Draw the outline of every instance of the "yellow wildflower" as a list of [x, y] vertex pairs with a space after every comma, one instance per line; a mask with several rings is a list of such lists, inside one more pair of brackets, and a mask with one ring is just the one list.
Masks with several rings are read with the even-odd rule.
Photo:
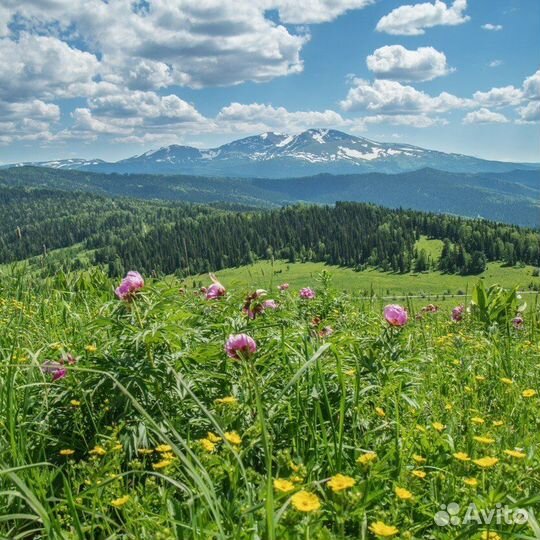
[[420, 479], [424, 479], [426, 476], [426, 472], [422, 470], [418, 469], [414, 469], [416, 470], [411, 471], [411, 474]]
[[168, 467], [172, 462], [173, 461], [169, 460], [165, 459], [167, 460], [162, 460], [152, 465], [154, 470], [159, 470]]
[[464, 478], [464, 483], [469, 486], [474, 487], [478, 485], [478, 480], [475, 478]]
[[239, 436], [237, 432], [233, 431], [234, 432], [225, 432], [224, 435], [226, 441], [233, 445], [239, 445], [243, 442], [242, 441], [241, 437]]
[[415, 462], [415, 463], [419, 464], [419, 465], [424, 463], [427, 461], [425, 457], [421, 456], [422, 455], [413, 454], [413, 456], [412, 457]]
[[509, 456], [512, 457], [519, 459], [522, 459], [526, 457], [526, 454], [520, 451], [514, 450], [504, 450], [504, 453]]
[[119, 508], [123, 506], [128, 502], [130, 498], [129, 495], [125, 495], [122, 497], [118, 498], [111, 501], [111, 505], [115, 507], [115, 508]]
[[499, 421], [493, 421], [492, 424], [494, 427], [499, 427], [504, 425], [504, 422], [501, 420], [497, 420]]
[[368, 465], [375, 461], [377, 459], [377, 455], [375, 452], [371, 451], [364, 454], [363, 454], [356, 459], [357, 463], [363, 465]]
[[86, 352], [90, 353], [94, 353], [98, 350], [97, 349], [96, 345], [92, 344], [91, 345], [87, 345], [85, 348]]
[[63, 449], [59, 451], [59, 454], [63, 456], [70, 456], [74, 454], [75, 452], [74, 450], [70, 449]]
[[453, 454], [454, 458], [461, 461], [470, 461], [470, 458], [468, 454], [463, 452], [458, 452]]
[[279, 492], [286, 493], [287, 493], [294, 490], [295, 488], [294, 484], [290, 481], [285, 479], [276, 478], [273, 483], [274, 489]]
[[474, 436], [473, 439], [478, 442], [482, 444], [491, 444], [495, 442], [495, 439], [489, 437], [479, 436]]
[[395, 488], [395, 493], [398, 498], [402, 500], [410, 500], [413, 498], [413, 494], [408, 490], [404, 488], [398, 487]]
[[298, 475], [294, 475], [290, 477], [291, 481], [295, 483], [302, 483], [304, 479], [303, 478], [302, 476]]
[[501, 537], [496, 532], [490, 531], [483, 531], [481, 535], [481, 540], [501, 540]]
[[536, 395], [536, 391], [532, 389], [527, 389], [522, 392], [522, 396], [525, 398], [530, 398], [535, 396]]
[[480, 458], [472, 461], [474, 463], [480, 467], [485, 468], [489, 468], [495, 466], [499, 461], [499, 459], [494, 457], [487, 456], [487, 457]]
[[442, 432], [446, 427], [445, 425], [439, 422], [433, 422], [432, 425], [433, 428], [439, 432]]
[[155, 450], [159, 453], [162, 453], [171, 452], [172, 448], [170, 445], [166, 444], [160, 444], [162, 445], [158, 445]]
[[238, 399], [236, 397], [232, 396], [225, 396], [227, 397], [219, 398], [215, 399], [215, 403], [221, 405], [235, 405], [238, 403]]
[[382, 537], [390, 537], [395, 535], [399, 533], [399, 530], [394, 526], [388, 525], [381, 521], [373, 522], [369, 527], [370, 531], [377, 536]]
[[212, 432], [208, 432], [206, 438], [213, 443], [217, 443], [221, 441], [221, 437], [217, 435]]
[[355, 480], [351, 477], [339, 473], [329, 479], [328, 483], [329, 487], [335, 492], [339, 492], [352, 487], [356, 484]]
[[298, 511], [307, 513], [319, 510], [321, 505], [320, 500], [316, 495], [303, 490], [302, 490], [294, 494], [291, 498], [291, 503], [294, 508]]
[[145, 448], [141, 448], [136, 451], [141, 455], [148, 455], [153, 453], [155, 451], [152, 449]]
[[214, 452], [216, 445], [216, 444], [206, 438], [203, 438], [199, 440], [199, 442], [205, 451], [210, 453]]
[[511, 385], [515, 382], [512, 379], [504, 377], [503, 377], [499, 379], [501, 382], [507, 385]]
[[379, 407], [375, 407], [375, 411], [378, 416], [381, 417], [385, 417], [386, 415], [386, 414], [383, 408]]
[[299, 465], [295, 464], [292, 460], [290, 461], [289, 462], [289, 466], [291, 470], [295, 472], [299, 472], [301, 468], [301, 465]]
[[486, 377], [485, 376], [477, 375], [476, 374], [475, 378], [478, 382], [482, 382], [486, 380]]
[[480, 425], [485, 423], [485, 421], [483, 418], [479, 417], [473, 417], [472, 419], [471, 417], [471, 422], [473, 422], [475, 424]]
[[107, 453], [105, 449], [102, 447], [98, 445], [96, 445], [89, 453], [93, 455], [99, 456], [103, 456]]
[[79, 407], [81, 403], [80, 401], [76, 400], [74, 400], [74, 399], [70, 401], [70, 405], [74, 407]]

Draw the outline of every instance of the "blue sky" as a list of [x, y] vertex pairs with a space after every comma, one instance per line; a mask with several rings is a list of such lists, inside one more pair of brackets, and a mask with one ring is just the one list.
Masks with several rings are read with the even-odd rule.
[[536, 0], [435, 0], [420, 2], [398, 0], [151, 0], [5, 0], [0, 7], [0, 161], [4, 163], [72, 157], [119, 159], [170, 143], [208, 147], [264, 131], [298, 132], [311, 127], [330, 127], [377, 140], [395, 141], [498, 160], [540, 162], [540, 2]]

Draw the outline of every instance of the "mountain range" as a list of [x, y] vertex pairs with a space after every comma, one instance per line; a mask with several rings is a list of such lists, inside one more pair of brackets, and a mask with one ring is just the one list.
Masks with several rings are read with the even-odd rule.
[[3, 167], [28, 165], [61, 169], [105, 173], [188, 174], [192, 175], [263, 178], [287, 178], [314, 175], [322, 173], [341, 174], [354, 174], [375, 172], [393, 174], [429, 168], [458, 173], [509, 172], [517, 169], [528, 170], [540, 170], [540, 164], [526, 164], [484, 160], [476, 157], [430, 150], [407, 144], [377, 142], [366, 138], [353, 136], [340, 131], [328, 129], [310, 129], [296, 135], [292, 135], [270, 132], [233, 141], [215, 148], [201, 149], [189, 146], [171, 145], [115, 162], [108, 162], [98, 159], [68, 159], [52, 161], [10, 164]]

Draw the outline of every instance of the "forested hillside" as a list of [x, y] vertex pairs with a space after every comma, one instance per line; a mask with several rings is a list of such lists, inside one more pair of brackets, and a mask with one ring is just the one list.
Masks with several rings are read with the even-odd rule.
[[93, 173], [32, 167], [21, 167], [0, 171], [0, 186], [52, 188], [73, 191], [86, 191], [108, 196], [121, 196], [144, 199], [157, 199], [207, 204], [218, 201], [264, 207], [272, 207], [299, 202], [331, 204], [337, 201], [369, 202], [392, 208], [407, 208], [424, 211], [446, 213], [476, 218], [482, 218], [532, 227], [540, 227], [540, 171], [515, 171], [506, 173], [484, 174], [451, 173], [430, 169], [398, 174], [373, 173], [335, 176], [327, 174], [298, 178], [274, 179], [233, 179], [179, 175], [170, 176], [143, 174], [126, 175]]
[[[117, 198], [113, 199], [87, 193], [42, 189], [0, 187], [0, 208], [3, 218], [0, 224], [0, 263], [9, 263], [42, 254], [45, 264], [50, 250], [79, 244], [86, 254], [86, 265], [103, 264], [111, 275], [119, 275], [132, 267], [148, 273], [177, 273], [185, 275], [247, 264], [257, 259], [281, 258], [291, 261], [313, 261], [359, 268], [370, 266], [398, 272], [421, 271], [438, 268], [450, 273], [473, 274], [483, 272], [487, 261], [501, 260], [511, 265], [521, 262], [539, 266], [539, 234], [532, 230], [480, 220], [470, 220], [449, 216], [402, 210], [393, 210], [362, 203], [338, 203], [332, 206], [298, 205], [272, 210], [255, 210], [239, 206], [211, 206]], [[445, 241], [440, 260], [433, 260], [425, 253], [416, 249], [416, 242], [421, 235]], [[68, 269], [80, 267], [81, 261], [68, 261]]]

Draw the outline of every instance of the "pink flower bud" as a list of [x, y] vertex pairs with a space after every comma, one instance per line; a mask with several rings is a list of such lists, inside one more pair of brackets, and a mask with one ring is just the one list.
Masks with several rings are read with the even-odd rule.
[[239, 334], [235, 335], [230, 335], [225, 344], [225, 351], [229, 358], [238, 359], [249, 356], [255, 353], [257, 349], [256, 342], [249, 336], [245, 334]]
[[385, 306], [384, 311], [384, 316], [386, 320], [390, 325], [400, 327], [405, 325], [408, 321], [408, 314], [406, 309], [401, 306], [392, 304]]

